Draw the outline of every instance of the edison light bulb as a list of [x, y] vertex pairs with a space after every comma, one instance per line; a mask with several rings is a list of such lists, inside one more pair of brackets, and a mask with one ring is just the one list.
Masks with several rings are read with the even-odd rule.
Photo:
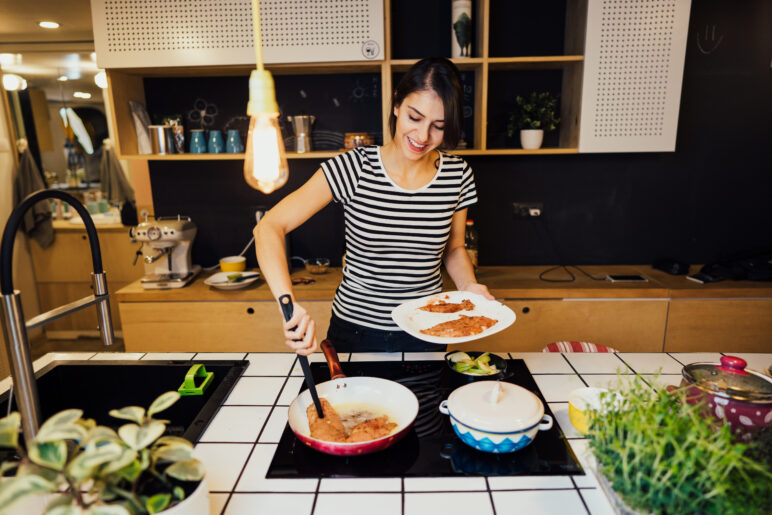
[[245, 180], [252, 187], [266, 194], [271, 193], [285, 184], [288, 177], [288, 165], [284, 148], [283, 140], [278, 123], [278, 115], [261, 113], [261, 114], [251, 116], [249, 130], [246, 143], [246, 151], [244, 171]]
[[285, 184], [288, 177], [288, 166], [282, 137], [278, 122], [279, 111], [275, 96], [274, 84], [271, 74], [266, 70], [253, 70], [249, 80], [250, 98], [246, 113], [250, 116], [250, 124], [247, 138], [244, 171], [245, 180], [252, 187], [266, 194], [271, 193]]

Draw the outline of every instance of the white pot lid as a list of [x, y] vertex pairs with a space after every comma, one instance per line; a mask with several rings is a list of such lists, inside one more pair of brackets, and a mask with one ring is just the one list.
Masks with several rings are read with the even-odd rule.
[[454, 390], [449, 397], [447, 405], [450, 415], [462, 423], [472, 428], [487, 432], [506, 433], [522, 431], [529, 429], [538, 424], [544, 416], [544, 407], [540, 399], [536, 395], [524, 388], [507, 382], [497, 381], [478, 381], [460, 387]]

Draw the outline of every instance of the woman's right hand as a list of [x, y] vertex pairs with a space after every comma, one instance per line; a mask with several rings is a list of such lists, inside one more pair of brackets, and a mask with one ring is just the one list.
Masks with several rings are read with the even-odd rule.
[[284, 335], [286, 339], [285, 344], [292, 349], [298, 354], [308, 356], [317, 350], [318, 346], [315, 334], [315, 322], [300, 304], [294, 303], [293, 315], [289, 321], [283, 322]]

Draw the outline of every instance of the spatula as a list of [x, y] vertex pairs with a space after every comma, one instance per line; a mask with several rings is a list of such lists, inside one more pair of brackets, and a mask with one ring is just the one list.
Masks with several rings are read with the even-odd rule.
[[[311, 372], [309, 362], [307, 356], [298, 354], [298, 358], [305, 377], [306, 384], [311, 394], [319, 418], [324, 418], [323, 410], [319, 399], [314, 381]], [[294, 307], [289, 293], [279, 297], [279, 302], [286, 322], [289, 321], [293, 314]]]

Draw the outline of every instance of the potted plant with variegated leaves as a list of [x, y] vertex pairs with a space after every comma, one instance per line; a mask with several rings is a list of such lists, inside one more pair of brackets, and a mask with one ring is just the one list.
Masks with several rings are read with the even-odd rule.
[[171, 391], [163, 394], [153, 401], [148, 409], [132, 406], [110, 411], [110, 416], [129, 421], [116, 431], [110, 428], [97, 425], [93, 419], [84, 419], [82, 410], [72, 409], [57, 413], [42, 424], [34, 440], [22, 446], [19, 441], [20, 415], [15, 412], [0, 420], [0, 447], [15, 448], [20, 460], [1, 463], [0, 470], [4, 476], [13, 471], [15, 475], [6, 477], [0, 484], [0, 513], [44, 513], [52, 515], [127, 515], [162, 512], [166, 514], [209, 514], [209, 505], [203, 465], [193, 457], [193, 445], [184, 438], [163, 435], [169, 421], [153, 418], [157, 414], [173, 405], [180, 397], [179, 392]]

